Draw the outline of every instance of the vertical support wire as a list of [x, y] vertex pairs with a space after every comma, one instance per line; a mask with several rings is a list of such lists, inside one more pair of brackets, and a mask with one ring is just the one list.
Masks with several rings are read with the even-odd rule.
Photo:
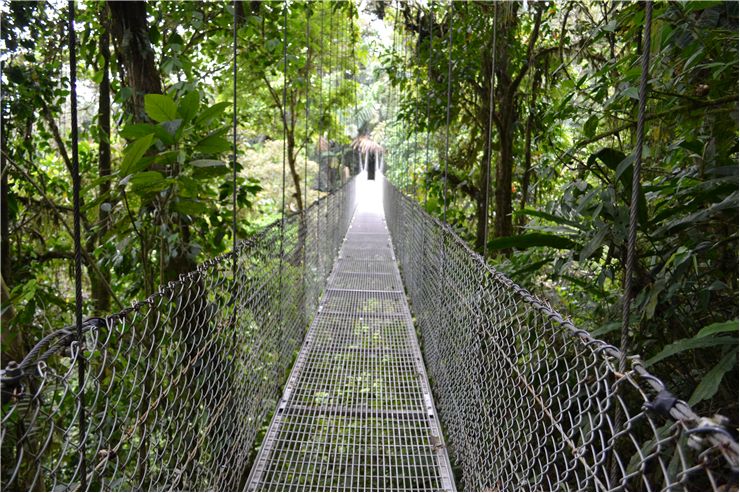
[[[328, 86], [329, 84], [328, 104], [332, 106], [332, 89], [334, 81], [334, 74], [332, 73], [335, 69], [334, 64], [334, 45], [336, 44], [334, 41], [334, 17], [332, 0], [329, 0], [330, 13], [329, 34], [330, 38], [329, 49], [329, 63], [328, 69], [329, 77]], [[331, 107], [328, 113], [332, 116], [329, 120], [326, 139], [327, 143], [327, 179], [329, 183], [329, 189], [332, 193], [334, 189], [334, 181], [332, 176], [331, 167], [333, 159], [333, 152], [331, 144], [331, 140], [333, 120], [333, 114], [334, 108]]]
[[493, 119], [495, 100], [494, 96], [495, 92], [495, 63], [497, 28], [497, 17], [498, 3], [494, 1], [493, 6], [494, 10], [493, 21], [492, 42], [491, 57], [492, 61], [489, 100], [488, 131], [486, 144], [487, 148], [484, 205], [484, 224], [483, 247], [483, 258], [486, 259], [487, 255], [488, 232], [489, 214], [489, 207], [490, 179], [493, 149], [492, 142], [492, 133]]
[[233, 42], [232, 51], [233, 61], [232, 68], [233, 80], [232, 91], [233, 95], [232, 138], [232, 241], [232, 270], [233, 288], [232, 299], [234, 303], [236, 314], [237, 274], [237, 263], [238, 259], [237, 250], [237, 142], [238, 140], [237, 131], [237, 55], [238, 37], [237, 0], [233, 0]]
[[[280, 320], [280, 327], [283, 332], [286, 330], [283, 306], [284, 299], [283, 288], [283, 266], [285, 254], [285, 202], [287, 147], [287, 117], [286, 113], [287, 93], [287, 25], [288, 1], [284, 0], [283, 5], [283, 80], [282, 103], [283, 141], [282, 158], [281, 208], [280, 242], [279, 255], [279, 277], [278, 281], [279, 301], [279, 305], [278, 309]], [[280, 335], [278, 354], [282, 354], [283, 349], [282, 345], [287, 338], [282, 332]], [[279, 392], [282, 389], [280, 381], [283, 375], [277, 375], [276, 384]], [[276, 370], [280, 370], [279, 362], [276, 366]]]
[[[394, 134], [397, 134], [398, 128], [398, 109], [399, 89], [397, 84], [390, 84], [390, 89], [389, 103], [390, 111], [393, 115], [393, 126]], [[394, 11], [394, 17], [392, 45], [392, 56], [395, 57], [397, 50], [396, 42], [398, 27], [398, 21], [400, 14], [400, 2], [399, 5]], [[392, 154], [391, 155], [393, 158], [392, 162], [394, 171], [399, 164], [399, 158], [398, 146], [394, 145]], [[393, 71], [396, 76], [396, 65], [394, 62], [393, 67]], [[400, 186], [398, 179], [396, 177], [396, 184]], [[376, 164], [376, 172], [377, 170], [377, 162]]]
[[[318, 153], [317, 188], [317, 201], [319, 199], [318, 195], [321, 191], [321, 183], [323, 144], [323, 128], [322, 124], [323, 116], [323, 102], [324, 56], [324, 29], [325, 7], [325, 1], [320, 2], [321, 7], [320, 20], [320, 28], [319, 65], [319, 108], [317, 149]], [[321, 214], [321, 203], [319, 200], [317, 208], [316, 233], [316, 240], [319, 244], [317, 251], [317, 267], [321, 276], [323, 276], [321, 238], [320, 232]]]
[[81, 264], [81, 227], [80, 196], [81, 182], [79, 170], [79, 143], [77, 109], [76, 35], [75, 30], [75, 0], [69, 0], [68, 5], [68, 19], [70, 82], [71, 142], [72, 162], [74, 231], [75, 317], [77, 350], [78, 382], [77, 399], [79, 427], [79, 462], [78, 467], [81, 491], [87, 490], [86, 456], [85, 455], [87, 434], [86, 425], [85, 384], [85, 370], [83, 328], [82, 269]]
[[310, 36], [310, 28], [311, 12], [309, 6], [305, 4], [306, 14], [306, 47], [305, 82], [306, 86], [305, 91], [305, 119], [304, 156], [304, 171], [303, 206], [301, 212], [301, 241], [303, 256], [302, 275], [303, 273], [303, 310], [306, 327], [310, 322], [311, 313], [310, 315], [307, 310], [309, 306], [307, 273], [308, 265], [307, 252], [308, 244], [308, 218], [307, 214], [308, 202], [308, 176], [309, 138], [310, 96], [311, 75], [310, 70], [311, 53]]
[[[434, 90], [432, 76], [433, 35], [433, 1], [430, 1], [429, 8], [429, 45], [428, 68], [428, 79], [430, 90], [430, 92], [427, 97], [426, 114], [426, 123], [427, 127], [426, 138], [426, 171], [425, 182], [428, 177], [430, 172], [430, 145], [431, 123], [431, 116], [430, 112], [431, 108], [432, 92]], [[428, 198], [428, 187], [425, 183], [424, 192], [424, 208], [426, 209]]]
[[644, 138], [644, 129], [647, 97], [650, 62], [651, 28], [653, 3], [649, 0], [645, 4], [645, 19], [642, 52], [637, 131], [637, 136], [631, 193], [627, 253], [627, 261], [625, 271], [621, 335], [620, 347], [621, 351], [619, 364], [620, 372], [624, 372], [626, 365], [626, 355], [629, 349], [629, 318], [632, 299], [632, 278], [636, 260], [636, 240], [638, 224], [638, 203], [642, 155]]
[[353, 98], [353, 117], [352, 119], [356, 126], [357, 154], [356, 168], [359, 174], [361, 157], [360, 158], [359, 137], [360, 137], [359, 132], [360, 127], [359, 124], [357, 89], [358, 67], [355, 46], [356, 42], [355, 35], [355, 25], [354, 20], [355, 10], [352, 11], [351, 34], [351, 53], [353, 68], [352, 86]]
[[[418, 69], [421, 64], [421, 52], [420, 50], [422, 34], [421, 23], [421, 7], [417, 5], [416, 26], [419, 32], [418, 34], [414, 70], [415, 89], [414, 100], [418, 101], [420, 94], [420, 89], [421, 80]], [[419, 149], [419, 133], [418, 129], [415, 129], [414, 134], [414, 166], [412, 174], [412, 195], [416, 201], [417, 191], [417, 184], [416, 161]], [[414, 104], [414, 112], [418, 111], [418, 105]]]
[[445, 160], [444, 175], [443, 198], [443, 222], [447, 223], [447, 203], [448, 181], [449, 144], [451, 113], [451, 101], [452, 79], [452, 62], [453, 26], [454, 2], [450, 2], [450, 6], [448, 24], [449, 37], [448, 38], [448, 60], [447, 95], [446, 118], [445, 147]]
[[310, 32], [311, 11], [307, 4], [306, 9], [306, 45], [307, 49], [306, 60], [306, 71], [305, 78], [306, 84], [305, 99], [305, 137], [304, 144], [305, 148], [304, 171], [304, 198], [303, 202], [304, 208], [304, 212], [308, 205], [307, 178], [308, 171], [307, 169], [309, 154], [309, 132], [310, 102], [310, 65], [311, 55]]

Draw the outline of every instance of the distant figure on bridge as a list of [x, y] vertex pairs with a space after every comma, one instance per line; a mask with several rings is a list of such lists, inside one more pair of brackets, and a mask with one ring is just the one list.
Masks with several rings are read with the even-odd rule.
[[375, 174], [376, 160], [374, 152], [373, 154], [369, 154], [366, 160], [367, 162], [366, 167], [367, 165], [367, 179], [370, 180], [374, 180], [375, 178]]
[[367, 180], [374, 180], [376, 171], [382, 171], [382, 167], [384, 151], [383, 147], [375, 142], [366, 135], [361, 135], [352, 142], [352, 147], [359, 152], [360, 162], [360, 167], [361, 171], [367, 171]]

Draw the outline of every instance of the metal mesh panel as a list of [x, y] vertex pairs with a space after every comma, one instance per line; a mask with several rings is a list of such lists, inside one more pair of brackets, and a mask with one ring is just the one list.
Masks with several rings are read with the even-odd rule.
[[[230, 253], [202, 264], [198, 269], [165, 286], [149, 298], [115, 315], [87, 321], [81, 352], [73, 328], [60, 329], [43, 339], [19, 365], [10, 365], [2, 374], [2, 489], [7, 490], [75, 490], [82, 485], [79, 445], [84, 435], [87, 489], [96, 490], [234, 490], [244, 486], [257, 432], [279, 400], [281, 388], [313, 314], [354, 209], [355, 179], [337, 191], [309, 207], [304, 214], [287, 217], [284, 224], [274, 223], [239, 245], [236, 280], [232, 273], [233, 257]], [[84, 358], [86, 370], [84, 386], [86, 429], [79, 430], [77, 398], [78, 387], [77, 370], [78, 358]]]
[[[363, 206], [380, 208], [380, 197], [370, 195], [367, 202], [361, 201], [340, 253], [318, 311], [292, 373], [248, 482], [249, 490], [286, 491], [324, 490], [347, 491], [394, 491], [449, 490], [454, 488], [449, 464], [420, 353], [389, 237], [380, 210], [369, 212]], [[365, 182], [365, 191], [380, 189], [376, 183]]]
[[[386, 181], [384, 197], [386, 216], [423, 343], [423, 350], [452, 457], [462, 473], [462, 486], [469, 490], [737, 490], [737, 443], [725, 430], [694, 414], [686, 404], [661, 393], [664, 384], [645, 370], [639, 359], [631, 358], [627, 373], [617, 371], [620, 351], [576, 328], [547, 305], [486, 264], [448, 227], [430, 216]], [[663, 415], [647, 408], [660, 408], [660, 398], [670, 403]]]

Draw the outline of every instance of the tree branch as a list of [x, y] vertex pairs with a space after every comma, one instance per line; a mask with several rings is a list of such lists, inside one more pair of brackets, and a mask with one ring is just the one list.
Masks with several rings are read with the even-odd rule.
[[[8, 163], [12, 165], [42, 196], [49, 206], [54, 214], [72, 239], [74, 236], [71, 229], [64, 219], [54, 203], [48, 198], [40, 187], [30, 176], [27, 172], [4, 152], [3, 152]], [[109, 284], [104, 280], [101, 272], [97, 264], [84, 247], [82, 246], [81, 251], [83, 257], [86, 261], [87, 265], [101, 278], [106, 289], [117, 304], [121, 309], [125, 308], [123, 304], [114, 292]]]

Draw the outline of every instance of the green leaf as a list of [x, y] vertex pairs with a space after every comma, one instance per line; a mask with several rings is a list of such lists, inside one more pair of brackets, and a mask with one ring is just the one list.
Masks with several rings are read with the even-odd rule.
[[732, 332], [738, 332], [738, 319], [730, 320], [730, 321], [714, 323], [704, 327], [699, 331], [695, 337], [698, 338], [705, 337], [719, 333]]
[[201, 202], [196, 201], [192, 200], [185, 200], [181, 199], [174, 203], [173, 208], [178, 212], [182, 214], [191, 215], [199, 215], [204, 213], [208, 211], [208, 207]]
[[609, 229], [606, 225], [598, 231], [598, 232], [591, 240], [581, 251], [579, 255], [580, 260], [582, 261], [588, 258], [598, 249], [603, 245], [603, 242], [609, 230]]
[[200, 106], [200, 95], [197, 90], [189, 93], [179, 101], [178, 112], [182, 119], [187, 122], [193, 119], [196, 115]]
[[134, 166], [140, 161], [143, 156], [152, 145], [154, 136], [151, 133], [135, 141], [127, 146], [124, 155], [119, 174], [122, 176], [128, 175], [135, 171]]
[[609, 322], [603, 325], [590, 332], [593, 337], [600, 337], [621, 328], [621, 322]]
[[205, 179], [224, 175], [230, 172], [230, 170], [223, 161], [207, 159], [201, 159], [199, 160], [191, 161], [190, 165], [194, 167], [193, 177], [197, 179]]
[[538, 217], [554, 222], [557, 224], [563, 224], [571, 226], [578, 229], [583, 230], [584, 226], [576, 221], [571, 220], [545, 212], [532, 209], [524, 209], [522, 210], [514, 211], [513, 214], [516, 215], [524, 215]]
[[151, 124], [143, 123], [138, 124], [130, 124], [125, 127], [120, 133], [123, 138], [131, 140], [143, 137], [147, 135], [156, 133], [156, 126]]
[[690, 397], [688, 404], [692, 406], [701, 401], [713, 397], [718, 390], [724, 376], [728, 372], [736, 366], [738, 358], [738, 349], [734, 348], [722, 357], [718, 363], [705, 375]]
[[144, 98], [144, 106], [147, 114], [153, 121], [160, 122], [175, 120], [177, 117], [177, 106], [171, 97], [167, 95], [153, 94], [147, 94]]
[[196, 126], [198, 124], [207, 122], [211, 119], [222, 114], [223, 114], [224, 110], [230, 106], [231, 102], [221, 102], [213, 105], [202, 112], [197, 117], [195, 121]]
[[136, 174], [131, 177], [129, 181], [134, 192], [140, 195], [144, 195], [157, 192], [167, 187], [169, 183], [160, 172], [152, 171], [145, 171]]
[[496, 250], [514, 248], [522, 250], [533, 247], [541, 247], [545, 246], [560, 249], [570, 249], [574, 248], [578, 245], [569, 238], [564, 237], [551, 234], [541, 233], [529, 233], [521, 235], [497, 238], [488, 242], [489, 249]]
[[584, 136], [587, 138], [592, 138], [595, 134], [597, 127], [598, 127], [599, 119], [597, 115], [593, 115], [586, 121], [583, 128], [584, 130]]
[[639, 91], [637, 87], [630, 86], [622, 92], [622, 94], [628, 97], [636, 100], [639, 99]]
[[664, 347], [661, 351], [646, 362], [646, 368], [672, 355], [689, 350], [722, 345], [737, 346], [738, 342], [738, 337], [704, 337], [700, 338], [692, 338], [679, 340]]
[[212, 136], [202, 139], [195, 147], [195, 151], [205, 154], [220, 154], [230, 149], [231, 149], [231, 144], [223, 138], [218, 136]]
[[224, 167], [226, 166], [224, 162], [219, 160], [205, 159], [195, 160], [188, 163], [193, 166], [198, 168], [215, 167]]

